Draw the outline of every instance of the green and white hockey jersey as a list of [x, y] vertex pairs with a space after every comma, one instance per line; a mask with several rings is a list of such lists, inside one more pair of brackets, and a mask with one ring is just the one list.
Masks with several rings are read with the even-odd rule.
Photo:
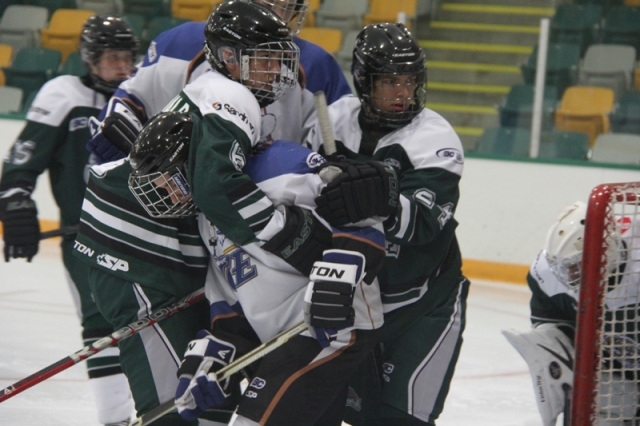
[[80, 227], [74, 247], [74, 254], [88, 264], [125, 280], [181, 297], [204, 286], [208, 262], [208, 252], [200, 237], [196, 216], [178, 219], [166, 219], [151, 218], [132, 194], [127, 184], [131, 169], [127, 158], [118, 161], [92, 167], [80, 219]]
[[[329, 116], [335, 136], [338, 154], [353, 159], [383, 161], [393, 166], [399, 175], [400, 201], [395, 222], [385, 233], [387, 244], [387, 253], [383, 269], [377, 276], [380, 282], [385, 313], [413, 302], [422, 297], [429, 288], [429, 283], [459, 255], [455, 234], [457, 223], [453, 216], [460, 198], [458, 185], [462, 174], [464, 161], [462, 144], [450, 124], [438, 114], [426, 108], [409, 124], [385, 135], [377, 143], [371, 157], [362, 153], [365, 142], [358, 118], [361, 108], [360, 100], [354, 96], [346, 96], [329, 106]], [[317, 121], [307, 141], [313, 150], [323, 153], [320, 127]]]
[[210, 222], [228, 237], [238, 244], [243, 245], [256, 241], [255, 234], [265, 227], [274, 211], [274, 205], [243, 171], [247, 158], [259, 141], [261, 132], [261, 113], [258, 103], [253, 95], [246, 87], [211, 70], [185, 87], [182, 92], [167, 105], [166, 111], [189, 112], [202, 119], [196, 121], [191, 139], [188, 172], [194, 201]]
[[85, 187], [87, 166], [89, 154], [85, 146], [90, 137], [88, 125], [89, 117], [97, 116], [107, 101], [103, 95], [84, 85], [79, 77], [64, 75], [47, 82], [41, 89], [35, 98], [26, 117], [27, 122], [4, 162], [0, 188], [4, 190], [19, 187], [32, 191], [39, 175], [48, 169], [54, 198], [60, 210], [61, 225], [66, 226], [78, 223]]

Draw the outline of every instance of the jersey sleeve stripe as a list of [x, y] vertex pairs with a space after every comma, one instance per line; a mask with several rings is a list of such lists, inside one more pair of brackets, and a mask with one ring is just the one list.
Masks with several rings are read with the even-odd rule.
[[[413, 216], [412, 211], [413, 210], [411, 201], [401, 194], [399, 198], [400, 204], [400, 212], [398, 221], [394, 227], [390, 232], [396, 238], [400, 239], [404, 238], [407, 232], [414, 221], [412, 220]], [[413, 233], [413, 230], [410, 231]]]

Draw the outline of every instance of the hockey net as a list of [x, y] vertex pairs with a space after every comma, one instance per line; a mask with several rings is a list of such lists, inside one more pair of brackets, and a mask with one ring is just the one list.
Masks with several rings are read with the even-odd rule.
[[571, 426], [601, 425], [640, 425], [640, 355], [639, 351], [640, 335], [640, 266], [640, 182], [629, 183], [600, 185], [592, 191], [588, 206], [585, 228], [584, 251], [582, 262], [583, 272], [577, 317], [576, 340], [576, 363], [571, 408]]

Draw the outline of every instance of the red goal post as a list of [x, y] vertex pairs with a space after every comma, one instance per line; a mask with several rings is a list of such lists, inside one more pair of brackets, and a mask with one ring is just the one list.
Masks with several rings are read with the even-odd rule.
[[640, 224], [640, 182], [599, 185], [592, 191], [588, 205], [585, 227], [584, 250], [582, 262], [583, 273], [577, 315], [575, 372], [571, 408], [571, 426], [629, 424], [636, 425], [640, 418], [638, 414], [639, 398], [640, 358], [638, 352], [640, 325], [638, 314], [640, 303], [639, 271], [634, 269], [632, 258], [636, 250], [640, 255], [640, 225], [633, 226], [637, 220]]

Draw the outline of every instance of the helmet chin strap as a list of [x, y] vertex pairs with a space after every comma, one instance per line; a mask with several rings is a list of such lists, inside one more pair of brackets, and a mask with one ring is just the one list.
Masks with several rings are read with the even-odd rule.
[[88, 69], [86, 75], [82, 79], [85, 84], [86, 85], [96, 91], [104, 95], [108, 98], [110, 98], [124, 80], [116, 80], [108, 82], [100, 77], [96, 74], [92, 72]]

